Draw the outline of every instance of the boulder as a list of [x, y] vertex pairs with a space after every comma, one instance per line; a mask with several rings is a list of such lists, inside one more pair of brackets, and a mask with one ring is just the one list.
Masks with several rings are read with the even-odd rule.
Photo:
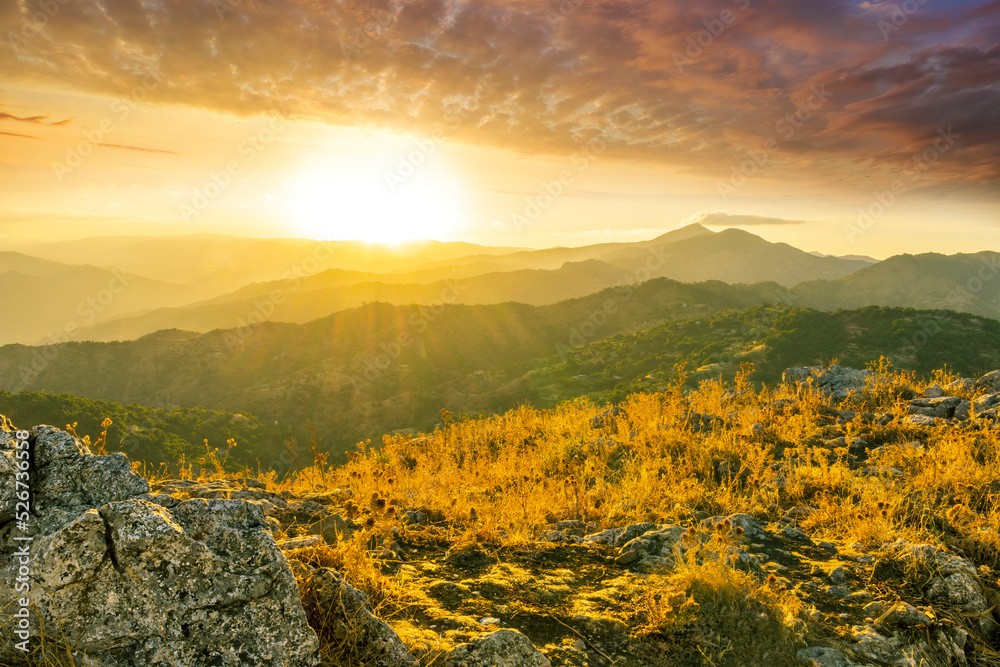
[[975, 380], [968, 378], [960, 378], [947, 384], [944, 388], [947, 393], [952, 395], [961, 394], [971, 394], [975, 392], [976, 386]]
[[1000, 370], [995, 370], [984, 375], [975, 381], [975, 386], [976, 389], [988, 392], [1000, 392]]
[[537, 650], [529, 639], [519, 632], [509, 629], [501, 629], [473, 640], [467, 644], [457, 646], [445, 656], [444, 667], [550, 667], [550, 661], [541, 652]]
[[917, 398], [910, 401], [909, 406], [909, 414], [914, 415], [923, 415], [931, 417], [951, 418], [954, 414], [958, 406], [962, 403], [962, 399], [958, 397], [937, 397], [933, 398]]
[[[125, 455], [94, 456], [80, 440], [47, 425], [31, 429], [33, 514], [25, 527], [12, 522], [0, 529], [0, 606], [4, 611], [0, 621], [9, 627], [18, 596], [13, 593], [20, 559], [14, 559], [15, 545], [28, 544], [33, 610], [29, 619], [29, 650], [40, 647], [44, 628], [49, 651], [65, 646], [87, 663], [107, 666], [212, 664], [221, 665], [318, 665], [318, 642], [302, 611], [298, 588], [287, 562], [275, 544], [260, 506], [243, 500], [196, 499], [179, 502], [172, 509], [150, 502], [147, 482], [133, 472]], [[11, 471], [15, 460], [13, 438], [0, 436], [0, 486], [14, 487]], [[28, 663], [6, 632], [0, 639], [0, 663], [15, 665]], [[14, 509], [5, 496], [0, 514], [9, 516]], [[31, 538], [31, 542], [14, 542], [15, 537]]]
[[373, 614], [366, 594], [350, 585], [336, 570], [321, 567], [311, 573], [304, 581], [302, 601], [307, 614], [317, 631], [335, 641], [359, 664], [370, 664], [382, 667], [417, 667], [418, 663], [394, 630], [383, 620]]
[[931, 416], [920, 414], [910, 414], [903, 419], [903, 423], [910, 426], [919, 426], [917, 427], [932, 426], [935, 424], [935, 418]]
[[985, 412], [1000, 405], [1000, 393], [985, 394], [973, 401], [973, 408], [977, 414]]
[[944, 389], [940, 385], [936, 384], [932, 384], [926, 388], [924, 392], [924, 396], [928, 398], [934, 398], [941, 397], [945, 395]]

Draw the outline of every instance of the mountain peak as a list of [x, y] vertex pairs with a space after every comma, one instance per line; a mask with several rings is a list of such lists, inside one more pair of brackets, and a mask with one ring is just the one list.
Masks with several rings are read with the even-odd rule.
[[673, 243], [697, 237], [715, 234], [711, 230], [698, 223], [692, 223], [685, 226], [666, 233], [651, 240], [649, 243], [662, 243], [666, 242]]

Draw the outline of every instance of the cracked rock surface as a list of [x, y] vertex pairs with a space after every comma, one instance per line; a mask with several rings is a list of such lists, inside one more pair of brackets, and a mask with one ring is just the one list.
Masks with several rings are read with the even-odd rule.
[[[32, 516], [26, 533], [13, 520], [16, 499], [6, 492], [0, 499], [0, 599], [4, 624], [10, 625], [19, 593], [15, 591], [19, 562], [14, 556], [14, 537], [30, 537], [30, 597], [38, 612], [30, 614], [31, 649], [37, 652], [44, 627], [50, 646], [69, 646], [77, 663], [112, 667], [136, 665], [286, 665], [296, 667], [318, 664], [318, 639], [306, 622], [296, 583], [287, 561], [273, 540], [262, 505], [248, 499], [193, 499], [164, 506], [151, 501], [148, 483], [132, 471], [124, 455], [94, 456], [81, 441], [48, 425], [31, 429]], [[15, 438], [0, 429], [0, 474], [4, 489], [14, 489]], [[0, 664], [27, 664], [25, 653], [15, 648], [16, 638], [5, 632], [0, 640]]]

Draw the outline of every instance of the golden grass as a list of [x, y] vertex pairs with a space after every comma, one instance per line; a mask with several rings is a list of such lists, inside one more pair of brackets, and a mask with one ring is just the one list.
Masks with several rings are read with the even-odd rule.
[[[446, 414], [443, 426], [419, 437], [385, 436], [379, 448], [362, 442], [344, 466], [333, 467], [315, 450], [312, 465], [279, 480], [273, 472], [242, 472], [265, 482], [270, 490], [307, 495], [349, 487], [354, 499], [343, 511], [370, 526], [341, 545], [303, 550], [292, 556], [313, 564], [337, 567], [356, 586], [368, 592], [379, 612], [390, 617], [412, 602], [412, 594], [385, 575], [369, 547], [391, 529], [408, 530], [399, 520], [402, 509], [421, 509], [432, 515], [440, 535], [454, 544], [519, 545], [536, 539], [560, 520], [581, 520], [605, 528], [645, 521], [694, 525], [700, 517], [747, 513], [766, 520], [791, 507], [807, 504], [816, 510], [798, 522], [812, 537], [870, 550], [899, 540], [947, 546], [981, 568], [983, 583], [991, 599], [1000, 599], [1000, 431], [975, 422], [920, 428], [905, 425], [906, 401], [932, 383], [945, 384], [956, 376], [941, 370], [925, 381], [891, 368], [884, 360], [872, 366], [875, 373], [865, 392], [836, 405], [816, 391], [781, 386], [756, 389], [747, 382], [749, 367], [732, 383], [704, 380], [695, 390], [631, 395], [614, 416], [581, 398], [548, 411], [523, 406], [500, 415], [458, 421]], [[794, 664], [794, 645], [801, 640], [800, 602], [775, 582], [761, 582], [723, 560], [680, 558], [675, 570], [649, 585], [647, 632], [699, 636], [703, 665], [745, 664], [750, 649], [754, 664]], [[863, 462], [853, 460], [854, 450], [825, 444], [843, 435], [848, 445], [861, 437], [879, 449]], [[838, 408], [892, 415], [888, 424], [857, 418], [837, 424]], [[714, 415], [727, 424], [709, 424], [697, 415]], [[201, 474], [215, 478], [224, 474], [208, 468]]]

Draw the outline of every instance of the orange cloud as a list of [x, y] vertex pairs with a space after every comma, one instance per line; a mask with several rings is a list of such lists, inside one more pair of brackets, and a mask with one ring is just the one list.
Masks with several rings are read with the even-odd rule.
[[[873, 170], [898, 170], [949, 124], [962, 139], [934, 167], [935, 182], [977, 185], [992, 193], [1000, 176], [1000, 128], [995, 121], [1000, 65], [1000, 2], [994, 0], [962, 9], [925, 5], [911, 14], [893, 14], [894, 4], [852, 0], [706, 0], [695, 4], [673, 0], [601, 2], [594, 0], [422, 0], [324, 3], [313, 0], [166, 0], [156, 3], [108, 0], [102, 3], [68, 3], [47, 23], [46, 37], [27, 40], [16, 49], [0, 51], [0, 68], [59, 85], [67, 79], [96, 93], [127, 97], [150, 74], [162, 84], [147, 90], [150, 102], [191, 105], [244, 116], [275, 112], [342, 125], [384, 127], [427, 134], [443, 128], [451, 139], [533, 153], [571, 154], [596, 136], [606, 142], [609, 157], [649, 160], [709, 178], [727, 178], [733, 167], [772, 138], [781, 147], [770, 154], [768, 178], [821, 182], [846, 178], [865, 188]], [[39, 8], [37, 0], [26, 0], [0, 8], [0, 24], [19, 26]], [[818, 104], [815, 90], [830, 92]]]

